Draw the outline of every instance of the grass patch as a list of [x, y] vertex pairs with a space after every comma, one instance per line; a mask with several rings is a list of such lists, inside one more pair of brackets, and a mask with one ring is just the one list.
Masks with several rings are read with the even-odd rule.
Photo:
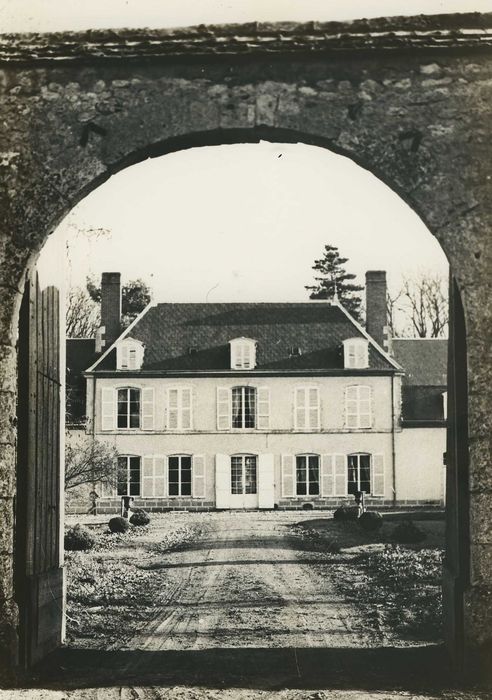
[[150, 569], [149, 564], [160, 562], [167, 552], [185, 546], [195, 539], [199, 531], [197, 526], [175, 525], [168, 519], [155, 519], [148, 526], [132, 527], [125, 533], [112, 534], [107, 529], [107, 523], [94, 524], [90, 529], [96, 540], [95, 547], [89, 551], [65, 552], [65, 566], [67, 578], [67, 640], [76, 646], [88, 648], [106, 648], [115, 643], [122, 643], [132, 635], [153, 616], [155, 607], [160, 605], [173, 585], [161, 571]]

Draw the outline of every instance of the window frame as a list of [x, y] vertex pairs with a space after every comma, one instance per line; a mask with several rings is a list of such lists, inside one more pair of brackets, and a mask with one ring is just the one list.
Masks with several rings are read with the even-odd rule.
[[[256, 386], [242, 385], [236, 385], [230, 388], [231, 416], [231, 430], [243, 431], [246, 430], [256, 430], [258, 422], [258, 390]], [[234, 425], [234, 394], [235, 390], [241, 390], [241, 401], [240, 406], [242, 414], [241, 426]], [[252, 413], [253, 421], [253, 425], [245, 425], [246, 421], [246, 408], [247, 404], [246, 399], [246, 390], [251, 391], [254, 401]]]
[[[258, 477], [259, 473], [259, 455], [254, 453], [237, 453], [230, 455], [230, 495], [240, 495], [244, 496], [251, 495], [258, 495], [259, 485], [259, 481]], [[254, 458], [255, 462], [254, 461], [255, 476], [254, 483], [255, 491], [246, 491], [246, 471], [247, 467], [246, 462], [246, 458]], [[241, 461], [241, 481], [242, 489], [240, 493], [233, 493], [233, 460], [240, 459]]]
[[[350, 384], [345, 387], [345, 427], [349, 430], [371, 430], [374, 426], [374, 412], [373, 387], [366, 384]], [[369, 411], [361, 411], [361, 406], [362, 402], [368, 402], [369, 406]], [[357, 398], [349, 398], [349, 392], [357, 389]], [[356, 403], [356, 411], [349, 411], [349, 403]], [[356, 417], [356, 425], [350, 425], [350, 417]], [[364, 398], [361, 394], [361, 390], [367, 390], [368, 398]], [[362, 421], [362, 416], [368, 416], [367, 424]]]
[[[295, 461], [295, 496], [302, 497], [315, 496], [320, 497], [321, 493], [321, 455], [316, 453], [311, 453], [299, 453], [294, 455]], [[310, 488], [311, 483], [309, 477], [309, 471], [310, 467], [309, 462], [309, 458], [317, 458], [317, 493], [311, 493]], [[299, 484], [298, 473], [299, 471], [298, 460], [303, 459], [305, 460], [305, 464], [304, 468], [306, 472], [306, 478], [305, 482], [306, 486], [306, 494], [299, 493]]]
[[[142, 458], [140, 455], [130, 454], [124, 454], [122, 455], [118, 454], [117, 461], [116, 497], [129, 496], [134, 497], [140, 497], [142, 490]], [[138, 493], [134, 494], [130, 493], [131, 487], [131, 481], [130, 476], [132, 469], [130, 460], [137, 459], [138, 461]], [[120, 460], [125, 458], [127, 462], [126, 467], [126, 493], [120, 493], [120, 481], [119, 477], [120, 471]]]
[[230, 350], [230, 368], [236, 370], [251, 370], [256, 368], [256, 340], [249, 338], [241, 337], [229, 340]]
[[[343, 341], [344, 355], [344, 369], [365, 369], [369, 367], [369, 341], [365, 338], [358, 337], [354, 338], [348, 338]], [[362, 361], [359, 361], [359, 353], [361, 348], [363, 350], [362, 357]], [[351, 361], [351, 357], [353, 357], [353, 361]]]
[[[188, 453], [177, 453], [175, 454], [167, 455], [167, 494], [169, 498], [193, 498], [193, 455]], [[189, 471], [190, 475], [190, 479], [189, 483], [190, 487], [190, 494], [183, 494], [182, 491], [183, 482], [182, 477], [182, 459], [190, 459], [190, 465]], [[172, 482], [170, 478], [171, 466], [171, 459], [178, 459], [178, 482]], [[178, 484], [178, 493], [174, 494], [171, 493], [171, 484]]]
[[350, 462], [350, 458], [357, 457], [357, 486], [356, 490], [360, 491], [361, 478], [360, 473], [361, 468], [360, 461], [361, 457], [369, 457], [368, 478], [366, 480], [369, 484], [369, 490], [364, 492], [366, 496], [372, 496], [373, 466], [373, 457], [372, 453], [365, 452], [347, 453], [347, 495], [350, 496], [354, 494], [350, 489], [353, 482], [349, 477], [351, 467]]
[[[294, 430], [299, 431], [315, 431], [321, 429], [321, 398], [320, 387], [316, 385], [311, 385], [303, 384], [294, 387]], [[299, 425], [298, 416], [298, 411], [303, 410], [304, 414], [305, 424], [304, 426]], [[310, 413], [312, 410], [316, 410], [317, 420], [315, 425], [311, 425], [310, 417]], [[312, 406], [310, 400], [310, 391], [316, 391], [316, 407]], [[298, 402], [298, 392], [304, 392], [304, 406], [300, 406]]]
[[[140, 370], [143, 362], [144, 352], [144, 346], [142, 342], [132, 338], [125, 338], [117, 343], [116, 349], [117, 353], [117, 370], [131, 371], [132, 370]], [[129, 362], [132, 351], [134, 354], [134, 363]], [[126, 364], [124, 364], [125, 354], [127, 359]]]
[[[122, 387], [115, 387], [116, 405], [116, 410], [115, 414], [116, 420], [116, 431], [133, 431], [142, 430], [142, 412], [143, 408], [142, 395], [142, 388], [133, 386], [126, 386]], [[138, 426], [130, 426], [131, 418], [130, 406], [131, 402], [129, 394], [130, 391], [134, 391], [138, 392], [138, 405], [139, 409], [138, 416]], [[119, 393], [126, 390], [127, 394], [126, 403], [127, 401], [127, 409], [126, 416], [128, 425], [124, 426], [119, 426], [119, 416], [125, 414], [120, 414], [119, 409]]]

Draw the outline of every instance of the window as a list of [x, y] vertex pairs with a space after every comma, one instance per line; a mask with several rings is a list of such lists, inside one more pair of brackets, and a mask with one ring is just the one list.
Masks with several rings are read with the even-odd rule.
[[132, 388], [123, 388], [117, 390], [117, 428], [122, 429], [140, 428], [140, 389]]
[[168, 388], [167, 411], [167, 430], [188, 430], [192, 428], [192, 389], [187, 387]]
[[319, 495], [319, 455], [296, 455], [296, 491], [297, 495]]
[[347, 368], [357, 368], [355, 369], [367, 368], [369, 364], [368, 359], [368, 341], [364, 338], [352, 338], [344, 341], [344, 367]]
[[231, 494], [236, 495], [257, 494], [257, 457], [253, 455], [236, 455], [231, 457]]
[[232, 427], [241, 429], [248, 428], [255, 428], [256, 422], [256, 389], [253, 387], [234, 387], [232, 390]]
[[319, 429], [320, 425], [320, 410], [319, 391], [317, 387], [296, 387], [295, 392], [294, 423], [296, 429], [301, 430], [303, 429], [308, 430]]
[[371, 491], [371, 455], [367, 454], [353, 454], [348, 456], [348, 494], [354, 495], [358, 491], [363, 491], [369, 495]]
[[250, 369], [254, 369], [256, 364], [256, 344], [255, 340], [244, 338], [239, 338], [230, 341], [231, 365], [231, 369], [241, 369], [245, 370]]
[[144, 351], [144, 346], [140, 341], [133, 339], [127, 338], [117, 344], [117, 369], [140, 369], [143, 363]]
[[192, 490], [192, 470], [191, 466], [192, 458], [188, 455], [178, 455], [168, 457], [168, 482], [169, 496], [191, 496]]
[[367, 429], [372, 427], [372, 398], [371, 387], [362, 385], [346, 386], [345, 397], [346, 427], [350, 429]]
[[118, 463], [117, 496], [123, 496], [127, 495], [132, 496], [140, 496], [140, 457], [130, 456], [118, 456]]

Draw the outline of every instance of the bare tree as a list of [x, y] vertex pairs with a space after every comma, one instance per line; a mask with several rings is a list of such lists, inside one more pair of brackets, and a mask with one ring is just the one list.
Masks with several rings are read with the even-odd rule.
[[74, 287], [69, 290], [66, 301], [66, 336], [69, 338], [93, 338], [100, 323], [100, 316], [99, 305], [92, 300], [87, 291], [81, 287]]
[[117, 452], [115, 448], [103, 442], [92, 439], [88, 439], [72, 445], [67, 444], [65, 450], [65, 489], [70, 489], [85, 484], [103, 483], [109, 486], [115, 486], [117, 478]]
[[394, 336], [405, 335], [413, 337], [429, 338], [446, 337], [448, 326], [448, 302], [447, 281], [442, 275], [425, 272], [413, 279], [405, 278], [402, 287], [396, 295], [392, 298], [388, 295], [388, 318]]

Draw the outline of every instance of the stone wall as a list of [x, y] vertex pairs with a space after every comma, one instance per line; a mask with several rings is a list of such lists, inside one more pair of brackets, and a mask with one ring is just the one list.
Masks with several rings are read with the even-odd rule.
[[422, 218], [445, 251], [460, 290], [465, 312], [468, 347], [471, 577], [467, 594], [466, 637], [468, 647], [482, 647], [492, 642], [492, 518], [489, 500], [492, 494], [491, 439], [492, 434], [491, 359], [492, 248], [489, 244], [492, 221], [492, 74], [490, 16], [469, 15], [464, 17], [416, 18], [331, 25], [291, 25], [181, 30], [177, 33], [107, 33], [46, 37], [3, 37], [0, 42], [0, 263], [0, 452], [2, 520], [0, 550], [1, 643], [12, 661], [16, 653], [12, 635], [16, 622], [12, 592], [13, 511], [15, 454], [16, 344], [18, 310], [24, 280], [47, 236], [78, 201], [117, 171], [143, 159], [192, 146], [260, 140], [300, 141], [325, 147], [349, 157], [391, 186]]

